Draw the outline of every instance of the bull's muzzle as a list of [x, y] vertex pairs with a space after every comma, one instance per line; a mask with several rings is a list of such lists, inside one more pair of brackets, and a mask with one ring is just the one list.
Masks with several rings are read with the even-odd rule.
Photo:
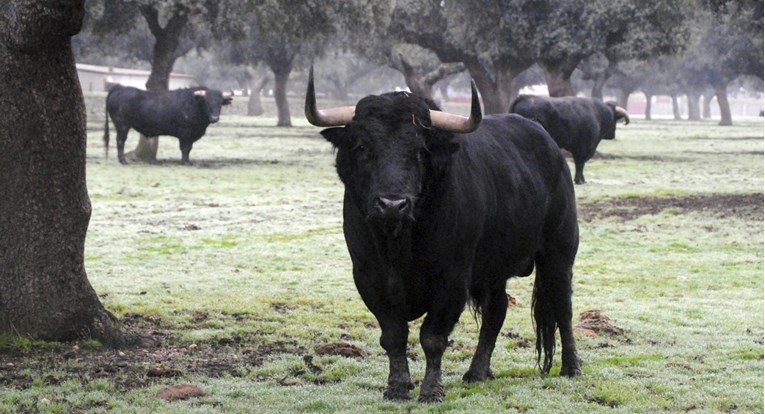
[[219, 116], [210, 116], [209, 119], [211, 124], [217, 123], [219, 120]]
[[410, 214], [411, 210], [411, 203], [409, 199], [405, 197], [387, 196], [380, 196], [375, 201], [375, 212], [381, 217], [388, 219], [399, 219]]

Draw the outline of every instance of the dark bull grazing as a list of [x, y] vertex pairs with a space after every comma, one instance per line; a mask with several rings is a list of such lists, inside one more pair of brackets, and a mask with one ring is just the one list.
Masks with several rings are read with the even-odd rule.
[[106, 99], [106, 114], [104, 139], [105, 151], [108, 157], [109, 131], [109, 117], [111, 117], [117, 131], [117, 145], [119, 162], [125, 165], [124, 146], [128, 133], [131, 128], [148, 137], [166, 135], [178, 137], [182, 156], [182, 164], [190, 164], [189, 155], [194, 143], [204, 135], [209, 124], [218, 122], [222, 105], [231, 104], [232, 93], [200, 87], [161, 92], [143, 91], [136, 88], [117, 85], [110, 89]]
[[483, 117], [474, 84], [470, 118], [440, 112], [434, 103], [404, 92], [365, 97], [354, 107], [316, 110], [312, 70], [306, 98], [306, 116], [313, 125], [329, 127], [321, 133], [337, 149], [336, 169], [345, 187], [343, 214], [345, 239], [353, 264], [354, 282], [364, 302], [379, 322], [382, 332], [380, 342], [389, 357], [390, 369], [384, 398], [396, 400], [408, 399], [413, 386], [407, 363], [408, 322], [427, 314], [420, 330], [420, 342], [426, 356], [426, 370], [419, 398], [423, 402], [440, 402], [445, 395], [441, 380], [441, 361], [449, 336], [468, 301], [482, 317], [478, 347], [463, 381], [473, 382], [491, 378], [490, 359], [507, 311], [506, 279], [516, 276], [528, 276], [537, 267], [532, 306], [536, 324], [538, 363], [545, 374], [552, 368], [556, 330], [560, 330], [562, 349], [562, 375], [571, 376], [582, 374], [572, 331], [572, 271], [579, 240], [574, 191], [569, 170], [559, 149], [541, 126], [518, 115], [504, 114]]
[[626, 110], [611, 103], [604, 103], [598, 100], [590, 98], [568, 97], [553, 98], [530, 95], [521, 95], [511, 103], [509, 112], [518, 114], [538, 122], [545, 128], [560, 148], [567, 150], [572, 154], [575, 164], [575, 183], [584, 185], [585, 181], [583, 173], [584, 165], [594, 154], [601, 139], [614, 139], [617, 120], [624, 119], [625, 125], [629, 123], [629, 117]]

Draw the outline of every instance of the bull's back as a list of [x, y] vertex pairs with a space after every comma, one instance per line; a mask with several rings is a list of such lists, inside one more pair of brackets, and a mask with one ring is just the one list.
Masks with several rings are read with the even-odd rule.
[[564, 161], [556, 144], [540, 124], [515, 114], [488, 115], [476, 132], [460, 136], [461, 150], [457, 153], [459, 158], [457, 162], [463, 164], [467, 169], [478, 170], [474, 172], [476, 181], [491, 178], [494, 182], [498, 176], [504, 178], [496, 183], [496, 187], [508, 187], [527, 192], [540, 191], [544, 193], [545, 189], [536, 187], [540, 185], [548, 189], [557, 179]]

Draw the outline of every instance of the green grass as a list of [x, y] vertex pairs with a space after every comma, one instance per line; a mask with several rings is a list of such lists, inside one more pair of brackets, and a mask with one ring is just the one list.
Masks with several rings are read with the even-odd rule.
[[[0, 337], [0, 349], [29, 354], [19, 362], [18, 373], [35, 380], [21, 388], [0, 382], [0, 413], [31, 412], [201, 413], [370, 412], [698, 413], [763, 412], [763, 222], [727, 212], [670, 209], [625, 220], [608, 216], [580, 223], [581, 245], [575, 271], [574, 314], [597, 308], [626, 333], [620, 336], [577, 336], [585, 375], [579, 378], [541, 377], [535, 368], [534, 333], [530, 317], [531, 279], [510, 280], [508, 290], [518, 301], [509, 311], [492, 360], [496, 378], [476, 385], [461, 382], [477, 340], [478, 325], [467, 311], [457, 326], [443, 363], [447, 399], [443, 404], [393, 403], [381, 400], [388, 369], [376, 322], [356, 293], [342, 233], [342, 185], [336, 177], [332, 147], [301, 119], [294, 128], [274, 128], [275, 120], [225, 115], [220, 124], [212, 126], [191, 152], [192, 167], [182, 167], [176, 138], [160, 138], [159, 164], [118, 165], [113, 137], [108, 159], [104, 159], [99, 119], [90, 119], [87, 178], [93, 210], [85, 249], [87, 276], [107, 307], [119, 317], [137, 313], [152, 318], [177, 346], [221, 347], [221, 357], [238, 358], [237, 369], [218, 376], [184, 372], [177, 378], [163, 378], [139, 387], [121, 387], [108, 378], [70, 376], [71, 365], [34, 369], [33, 359], [42, 357], [46, 345]], [[575, 188], [580, 207], [603, 201], [718, 194], [747, 194], [763, 192], [763, 121], [738, 119], [733, 127], [718, 127], [715, 122], [637, 121], [617, 130], [617, 139], [599, 144], [600, 157], [588, 162], [585, 173], [588, 184]], [[184, 382], [199, 385], [208, 395], [187, 401], [167, 402], [155, 397], [159, 388]], [[316, 355], [316, 348], [335, 341], [349, 341], [368, 353], [363, 359]], [[411, 370], [416, 383], [422, 380], [425, 360], [415, 335], [421, 320], [410, 324]], [[262, 348], [277, 349], [253, 363], [250, 351]], [[99, 352], [99, 343], [87, 343], [88, 352]], [[138, 136], [131, 134], [126, 148], [134, 148]]]

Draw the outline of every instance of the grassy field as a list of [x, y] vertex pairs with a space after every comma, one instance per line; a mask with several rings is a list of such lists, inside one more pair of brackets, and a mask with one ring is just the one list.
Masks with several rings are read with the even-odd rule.
[[[466, 311], [455, 330], [443, 364], [447, 401], [439, 405], [386, 402], [381, 398], [387, 375], [387, 359], [378, 343], [379, 327], [356, 293], [341, 228], [342, 186], [336, 175], [332, 150], [315, 129], [296, 116], [294, 128], [274, 128], [275, 120], [226, 115], [192, 149], [192, 167], [182, 167], [176, 138], [161, 138], [157, 164], [117, 164], [113, 130], [109, 159], [105, 159], [101, 138], [104, 119], [91, 114], [89, 122], [87, 179], [93, 210], [85, 251], [87, 275], [106, 306], [131, 328], [154, 338], [152, 347], [104, 351], [94, 340], [73, 344], [47, 344], [22, 340], [0, 339], [0, 413], [34, 412], [197, 413], [377, 412], [696, 413], [763, 413], [763, 120], [735, 120], [735, 127], [718, 127], [715, 121], [634, 121], [618, 128], [616, 141], [601, 142], [598, 157], [586, 164], [587, 185], [576, 187], [582, 241], [575, 269], [574, 302], [575, 324], [581, 313], [596, 310], [600, 317], [596, 328], [576, 330], [585, 375], [574, 379], [557, 377], [558, 364], [547, 378], [537, 372], [530, 310], [531, 278], [510, 280], [506, 290], [515, 298], [494, 352], [493, 367], [497, 378], [478, 384], [461, 383], [478, 338], [476, 320]], [[157, 397], [158, 390], [177, 384], [194, 384], [207, 395], [172, 403]], [[414, 381], [422, 381], [425, 360], [416, 338], [419, 321], [412, 324], [410, 362]], [[126, 146], [134, 149], [138, 135], [131, 135]]]

